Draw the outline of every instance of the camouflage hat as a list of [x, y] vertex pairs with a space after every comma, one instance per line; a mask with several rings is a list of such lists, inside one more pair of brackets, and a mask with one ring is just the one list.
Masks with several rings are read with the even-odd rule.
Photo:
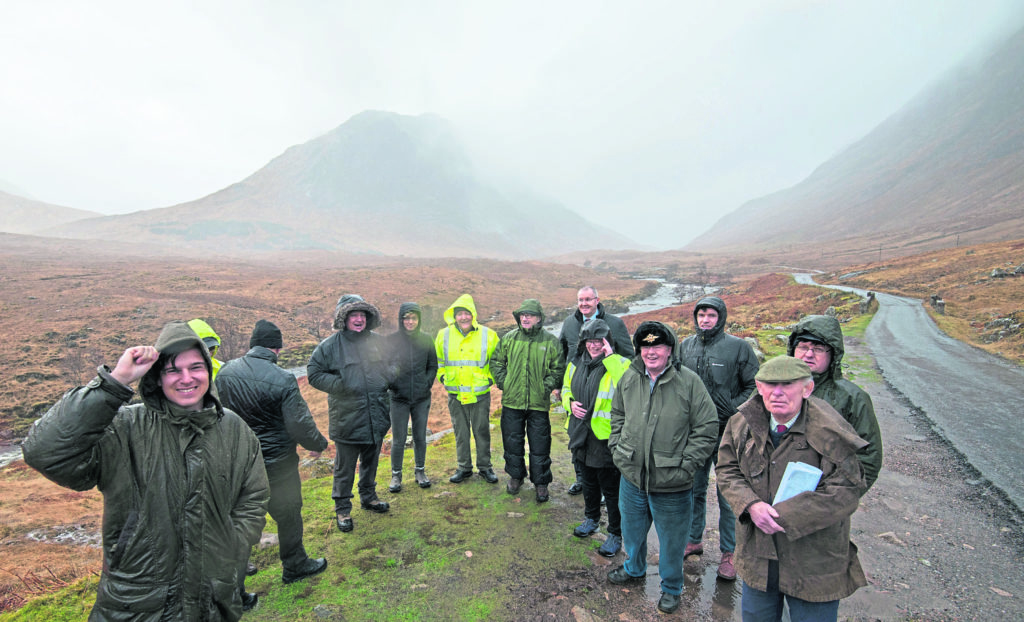
[[768, 383], [787, 383], [812, 377], [811, 371], [806, 362], [793, 357], [783, 355], [772, 359], [763, 364], [755, 376], [755, 380]]

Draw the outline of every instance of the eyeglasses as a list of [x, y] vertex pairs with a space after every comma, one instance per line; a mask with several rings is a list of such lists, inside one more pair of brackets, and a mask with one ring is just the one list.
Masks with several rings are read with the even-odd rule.
[[822, 356], [829, 353], [830, 349], [827, 346], [819, 345], [798, 344], [794, 349], [794, 353], [798, 355], [803, 355], [811, 351], [815, 356]]
[[580, 297], [582, 298], [578, 298], [578, 302], [585, 302], [583, 303], [589, 302], [593, 302], [597, 300], [597, 298], [591, 297]]

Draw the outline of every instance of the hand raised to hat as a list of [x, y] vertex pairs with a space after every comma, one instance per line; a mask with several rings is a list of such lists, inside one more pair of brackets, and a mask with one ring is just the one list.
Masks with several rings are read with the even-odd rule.
[[146, 374], [159, 358], [159, 353], [154, 346], [136, 346], [127, 349], [119, 359], [111, 375], [117, 381], [127, 386]]
[[606, 357], [611, 356], [614, 352], [612, 347], [607, 338], [602, 339], [603, 344], [602, 347], [602, 351]]

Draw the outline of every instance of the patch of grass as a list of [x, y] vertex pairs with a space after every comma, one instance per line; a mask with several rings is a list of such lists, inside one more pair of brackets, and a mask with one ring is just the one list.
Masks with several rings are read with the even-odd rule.
[[[353, 532], [344, 535], [336, 530], [330, 476], [310, 478], [303, 483], [304, 544], [311, 557], [327, 557], [329, 565], [324, 574], [294, 584], [283, 585], [277, 546], [255, 552], [252, 558], [261, 571], [246, 581], [247, 589], [259, 593], [261, 606], [244, 617], [249, 622], [312, 619], [314, 610], [348, 620], [403, 620], [432, 617], [456, 620], [502, 619], [512, 595], [509, 585], [517, 585], [520, 577], [540, 577], [554, 568], [568, 572], [591, 566], [587, 553], [597, 542], [579, 540], [571, 535], [572, 518], [582, 513], [579, 499], [554, 494], [550, 503], [538, 504], [528, 483], [517, 497], [506, 494], [503, 483], [491, 485], [478, 476], [458, 485], [446, 481], [455, 468], [454, 435], [448, 435], [428, 448], [426, 467], [435, 484], [426, 490], [413, 485], [394, 495], [386, 490], [390, 476], [387, 457], [383, 455], [377, 479], [377, 495], [393, 504], [390, 513], [380, 515], [360, 509], [356, 491]], [[33, 601], [2, 620], [84, 620], [95, 596], [96, 578]], [[552, 453], [556, 480], [567, 482], [573, 477], [566, 444], [564, 414], [552, 413]], [[492, 456], [500, 473], [502, 448], [498, 419], [492, 419]], [[277, 528], [268, 517], [268, 532]]]

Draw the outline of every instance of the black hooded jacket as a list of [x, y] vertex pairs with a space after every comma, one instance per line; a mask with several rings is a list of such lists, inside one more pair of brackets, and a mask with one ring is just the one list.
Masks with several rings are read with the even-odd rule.
[[[420, 306], [414, 302], [405, 302], [400, 305], [398, 320], [398, 330], [387, 337], [387, 346], [392, 366], [395, 371], [395, 378], [391, 384], [392, 397], [397, 401], [404, 403], [415, 403], [430, 398], [432, 388], [437, 376], [438, 362], [433, 340], [421, 331], [422, 315]], [[406, 330], [402, 319], [410, 312], [416, 314], [419, 319], [416, 328], [411, 331]]]
[[719, 438], [723, 433], [728, 420], [753, 393], [755, 389], [754, 377], [759, 369], [759, 362], [751, 346], [744, 340], [726, 333], [724, 329], [727, 318], [727, 310], [724, 301], [718, 297], [710, 296], [701, 299], [694, 308], [693, 315], [695, 328], [697, 311], [702, 308], [712, 308], [718, 312], [718, 321], [713, 328], [705, 330], [697, 328], [697, 333], [684, 339], [680, 347], [680, 356], [684, 365], [699, 375], [715, 404], [719, 421]]
[[[390, 428], [390, 408], [387, 390], [392, 379], [384, 339], [372, 331], [381, 325], [381, 317], [378, 309], [358, 296], [346, 295], [340, 299], [335, 313], [334, 326], [338, 331], [320, 343], [311, 356], [307, 366], [308, 380], [310, 385], [328, 394], [329, 424], [329, 438], [334, 441], [352, 444], [381, 444], [385, 435]], [[345, 329], [347, 317], [352, 311], [363, 311], [367, 317], [366, 328], [359, 333]]]

